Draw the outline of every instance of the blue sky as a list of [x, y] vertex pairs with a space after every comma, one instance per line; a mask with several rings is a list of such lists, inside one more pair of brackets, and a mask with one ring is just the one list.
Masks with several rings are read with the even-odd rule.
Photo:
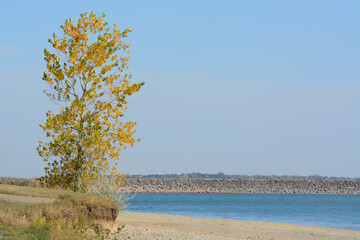
[[131, 98], [126, 118], [138, 121], [137, 136], [143, 140], [122, 154], [120, 165], [123, 171], [132, 174], [194, 172], [223, 172], [231, 174], [282, 174], [341, 176], [357, 177], [360, 166], [360, 107], [360, 44], [360, 1], [330, 1], [321, 1], [60, 1], [0, 1], [0, 110], [0, 176], [34, 177], [42, 175], [44, 165], [36, 152], [37, 141], [45, 138], [38, 124], [45, 122], [45, 111], [55, 108], [41, 91], [47, 87], [41, 79], [45, 66], [43, 50], [50, 47], [47, 41], [54, 32], [61, 36], [60, 26], [68, 18], [77, 19], [81, 13], [94, 10], [98, 15], [105, 12], [108, 23], [116, 23], [120, 29], [134, 28], [127, 41], [132, 48], [130, 68], [136, 82], [146, 81], [144, 88]]

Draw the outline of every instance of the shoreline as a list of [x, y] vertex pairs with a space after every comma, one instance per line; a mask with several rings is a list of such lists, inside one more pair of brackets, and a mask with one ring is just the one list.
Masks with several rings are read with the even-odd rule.
[[360, 231], [343, 229], [310, 226], [281, 223], [244, 221], [215, 219], [162, 214], [131, 212], [124, 211], [119, 214], [115, 223], [126, 226], [119, 236], [125, 237], [130, 237], [130, 239], [161, 239], [165, 240], [170, 239], [189, 239], [212, 240], [246, 239], [259, 240], [289, 240], [287, 239], [298, 240], [316, 239], [323, 240], [338, 240], [342, 239], [355, 240], [360, 240]]
[[237, 179], [178, 179], [144, 178], [132, 179], [125, 179], [125, 186], [119, 190], [124, 193], [229, 193], [282, 194], [328, 194], [351, 195], [360, 195], [360, 181], [344, 180], [321, 180], [317, 181], [313, 180], [261, 180], [255, 179], [251, 180]]
[[[123, 193], [224, 193], [269, 194], [326, 194], [349, 195], [360, 195], [360, 181], [356, 180], [292, 180], [258, 179], [216, 179], [194, 178], [181, 179], [177, 178], [125, 178], [125, 186], [118, 190]], [[0, 183], [24, 186], [37, 186], [34, 178], [20, 178], [0, 177]]]
[[[360, 229], [355, 229], [338, 227], [328, 226], [315, 225], [311, 225], [311, 223], [301, 223], [291, 222], [293, 223], [287, 222], [280, 222], [269, 220], [261, 220], [263, 219], [255, 220], [250, 220], [230, 219], [226, 218], [210, 217], [195, 216], [189, 215], [184, 215], [161, 213], [142, 212], [134, 211], [127, 211], [126, 209], [122, 211], [124, 212], [131, 213], [150, 214], [161, 215], [185, 217], [195, 218], [213, 220], [218, 220], [231, 221], [240, 222], [259, 223], [263, 223], [267, 224], [268, 223], [275, 224], [279, 224], [292, 225], [304, 227], [324, 228], [331, 229], [345, 230], [354, 231], [360, 232]], [[122, 212], [118, 213], [121, 214], [121, 213]]]
[[135, 194], [139, 193], [144, 194], [142, 193], [167, 194], [242, 194], [259, 195], [263, 194], [264, 195], [268, 194], [281, 195], [336, 195], [347, 196], [360, 195], [360, 194], [353, 194], [347, 193], [349, 194], [329, 193], [272, 193], [252, 192], [253, 193], [245, 192], [222, 192], [218, 191], [208, 192], [209, 191], [204, 192], [198, 191], [200, 192], [192, 191], [176, 191], [178, 190], [172, 191], [127, 191], [121, 190], [123, 191], [118, 191], [122, 194]]

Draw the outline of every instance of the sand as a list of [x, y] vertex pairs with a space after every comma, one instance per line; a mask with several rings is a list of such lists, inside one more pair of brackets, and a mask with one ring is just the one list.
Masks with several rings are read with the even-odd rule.
[[312, 239], [331, 240], [335, 239], [340, 240], [360, 240], [360, 231], [347, 230], [307, 226], [275, 223], [249, 222], [244, 221], [224, 220], [199, 218], [160, 214], [139, 213], [129, 212], [121, 212], [117, 219], [117, 224], [126, 226], [119, 235], [120, 239], [144, 239], [185, 240], [189, 239], [210, 240], [227, 240], [231, 239], [264, 240], [303, 240]]

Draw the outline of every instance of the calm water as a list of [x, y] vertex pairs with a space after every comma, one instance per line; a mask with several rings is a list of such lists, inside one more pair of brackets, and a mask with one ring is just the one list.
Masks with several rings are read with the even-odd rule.
[[240, 220], [251, 221], [274, 222], [306, 225], [360, 230], [360, 195], [297, 195], [275, 194], [214, 194], [180, 193], [137, 193], [131, 201], [126, 211], [180, 215], [189, 216], [210, 218]]

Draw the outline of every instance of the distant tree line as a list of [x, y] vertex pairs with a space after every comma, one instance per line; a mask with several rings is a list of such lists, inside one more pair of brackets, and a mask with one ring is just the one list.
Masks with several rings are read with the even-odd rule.
[[234, 174], [230, 175], [220, 172], [216, 174], [201, 173], [197, 172], [191, 173], [166, 174], [159, 173], [157, 174], [142, 175], [138, 174], [139, 175], [131, 175], [127, 178], [164, 178], [187, 179], [195, 179], [193, 178], [200, 179], [253, 179], [276, 180], [314, 180], [318, 181], [323, 180], [353, 180], [360, 181], [360, 178], [338, 177], [319, 176], [318, 174], [308, 175], [310, 176], [287, 175], [277, 176], [279, 175], [240, 175]]

